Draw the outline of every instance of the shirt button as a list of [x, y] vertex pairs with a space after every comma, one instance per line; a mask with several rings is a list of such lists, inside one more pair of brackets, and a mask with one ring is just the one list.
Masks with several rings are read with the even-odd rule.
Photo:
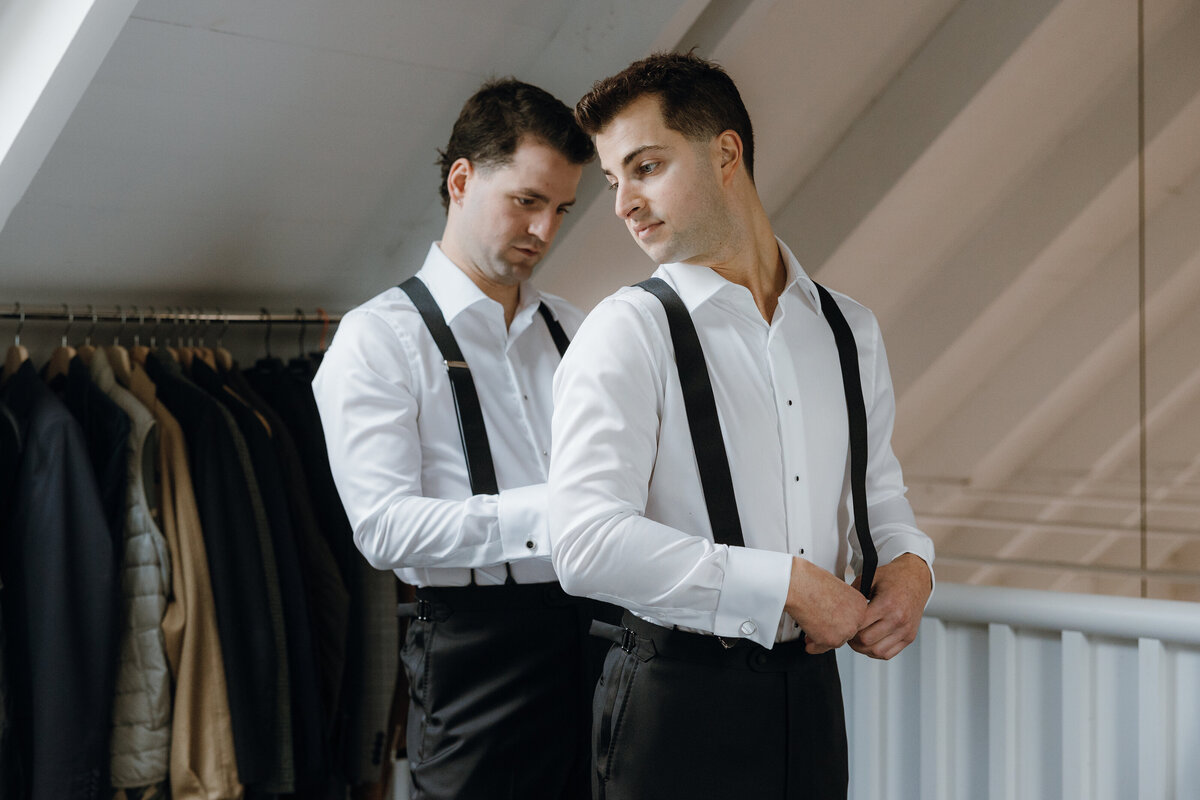
[[800, 548], [799, 550], [799, 554], [802, 555], [806, 554], [805, 553], [805, 548]]
[[757, 630], [757, 626], [755, 622], [751, 620], [746, 620], [740, 625], [739, 630], [742, 635], [747, 636], [753, 635]]
[[792, 406], [793, 405], [793, 401], [791, 400], [787, 400], [787, 404], [788, 406]]
[[794, 482], [799, 482], [800, 479], [798, 475], [794, 476]]
[[531, 551], [535, 551], [537, 548], [536, 542], [532, 540], [527, 540], [525, 544], [527, 548]]

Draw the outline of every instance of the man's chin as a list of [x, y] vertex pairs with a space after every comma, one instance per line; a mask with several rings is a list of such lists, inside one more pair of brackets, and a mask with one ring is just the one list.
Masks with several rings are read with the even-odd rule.
[[644, 242], [634, 239], [640, 249], [656, 264], [672, 263], [676, 260], [674, 251], [669, 247], [669, 243], [654, 243]]

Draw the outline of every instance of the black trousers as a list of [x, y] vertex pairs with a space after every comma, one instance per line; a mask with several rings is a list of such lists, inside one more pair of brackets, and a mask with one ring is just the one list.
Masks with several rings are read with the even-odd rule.
[[780, 644], [769, 650], [745, 640], [734, 640], [728, 649], [716, 638], [666, 629], [625, 614], [623, 645], [612, 645], [593, 704], [594, 792], [596, 800], [738, 798], [845, 799], [848, 785], [847, 742], [840, 681], [834, 652], [814, 656], [806, 653], [802, 641]]
[[407, 745], [416, 798], [470, 800], [534, 799], [579, 800], [590, 797], [590, 705], [608, 644], [587, 634], [593, 616], [612, 618], [616, 609], [565, 594], [557, 583], [542, 584], [417, 588], [419, 618], [411, 619], [401, 656], [411, 689]]

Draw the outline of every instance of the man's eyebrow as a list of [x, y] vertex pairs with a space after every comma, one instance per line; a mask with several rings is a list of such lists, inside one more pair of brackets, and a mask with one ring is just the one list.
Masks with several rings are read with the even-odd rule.
[[[550, 198], [541, 192], [531, 188], [518, 189], [517, 194], [524, 195], [548, 204], [550, 202]], [[573, 198], [569, 201], [559, 204], [559, 207], [572, 206], [576, 203], [577, 198]]]
[[648, 144], [637, 148], [625, 156], [622, 161], [622, 166], [627, 166], [636, 158], [647, 150], [664, 150], [669, 149], [666, 145]]
[[[635, 159], [640, 155], [650, 150], [669, 150], [670, 146], [655, 144], [646, 144], [635, 149], [625, 156], [622, 160], [622, 167], [626, 167]], [[603, 174], [610, 176], [612, 175], [612, 171], [602, 165], [601, 166]]]

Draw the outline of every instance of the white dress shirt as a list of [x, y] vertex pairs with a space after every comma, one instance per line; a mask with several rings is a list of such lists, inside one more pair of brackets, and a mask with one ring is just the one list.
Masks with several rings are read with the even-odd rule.
[[[625, 287], [602, 302], [585, 320], [555, 378], [554, 449], [550, 475], [550, 520], [556, 569], [566, 590], [621, 605], [653, 623], [730, 637], [746, 637], [765, 646], [799, 636], [798, 626], [783, 612], [793, 556], [803, 557], [841, 577], [858, 554], [852, 522], [847, 413], [836, 344], [813, 284], [787, 248], [779, 242], [789, 276], [770, 325], [764, 321], [749, 291], [705, 267], [668, 263], [653, 273], [675, 288], [693, 318], [709, 369], [746, 547], [714, 545], [664, 310], [658, 298], [639, 288]], [[833, 293], [856, 337], [868, 423], [867, 501], [871, 531], [882, 565], [909, 551], [933, 565], [933, 543], [916, 527], [899, 466], [890, 446], [894, 417], [894, 396], [880, 332], [873, 314], [846, 296]]]
[[481, 405], [500, 494], [472, 496], [451, 388], [443, 358], [415, 306], [400, 288], [391, 288], [346, 314], [312, 384], [323, 423], [334, 478], [354, 532], [355, 544], [375, 568], [394, 569], [401, 580], [416, 585], [466, 586], [475, 567], [479, 583], [504, 583], [507, 561], [517, 582], [525, 583], [557, 580], [549, 559], [545, 483], [549, 461], [553, 375], [561, 359], [537, 305], [544, 300], [569, 336], [576, 331], [583, 314], [560, 298], [537, 293], [527, 282], [521, 288], [518, 311], [506, 331], [503, 306], [487, 297], [434, 243], [418, 275], [437, 302], [471, 370]]

